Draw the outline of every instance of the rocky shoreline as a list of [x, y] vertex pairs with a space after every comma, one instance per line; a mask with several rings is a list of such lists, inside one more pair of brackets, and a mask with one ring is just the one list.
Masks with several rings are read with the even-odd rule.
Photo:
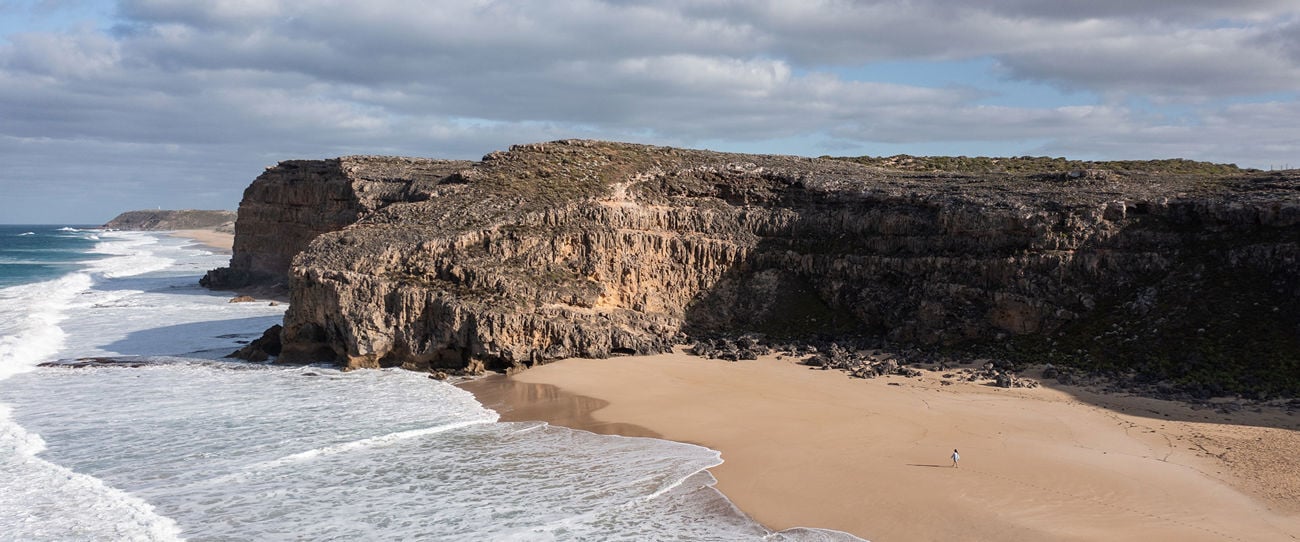
[[771, 341], [759, 336], [741, 336], [732, 338], [717, 337], [685, 342], [684, 353], [702, 358], [738, 362], [751, 361], [775, 354], [777, 359], [794, 359], [812, 369], [840, 371], [853, 378], [870, 379], [888, 376], [911, 378], [939, 376], [942, 386], [958, 382], [972, 382], [1002, 388], [1034, 388], [1046, 382], [1067, 386], [1083, 386], [1101, 393], [1133, 395], [1187, 404], [1194, 409], [1210, 409], [1225, 414], [1245, 410], [1258, 412], [1263, 408], [1280, 408], [1290, 416], [1300, 412], [1300, 398], [1265, 398], [1208, 393], [1205, 387], [1189, 387], [1166, 381], [1153, 382], [1132, 372], [1102, 372], [1045, 363], [1017, 363], [1007, 360], [940, 354], [913, 348], [897, 350], [882, 348], [872, 340], [848, 338], [829, 342], [793, 342]]

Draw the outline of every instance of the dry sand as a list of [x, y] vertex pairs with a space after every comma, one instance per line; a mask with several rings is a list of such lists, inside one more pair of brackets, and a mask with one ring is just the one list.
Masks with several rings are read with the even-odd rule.
[[[840, 529], [877, 542], [929, 540], [1300, 541], [1300, 419], [1279, 408], [1227, 415], [1166, 401], [1098, 394], [1075, 388], [1000, 389], [974, 383], [941, 384], [941, 373], [928, 372], [921, 378], [852, 379], [840, 372], [815, 370], [773, 357], [736, 363], [675, 354], [595, 360], [572, 359], [538, 367], [509, 378], [491, 377], [464, 385], [507, 420], [539, 420], [597, 432], [658, 437], [699, 444], [721, 451], [725, 463], [713, 470], [720, 490], [755, 519], [775, 530], [798, 526]], [[960, 468], [950, 467], [953, 447], [961, 450]]]
[[234, 234], [204, 229], [192, 229], [190, 230], [178, 230], [171, 232], [172, 236], [195, 240], [201, 244], [219, 253], [232, 253]]

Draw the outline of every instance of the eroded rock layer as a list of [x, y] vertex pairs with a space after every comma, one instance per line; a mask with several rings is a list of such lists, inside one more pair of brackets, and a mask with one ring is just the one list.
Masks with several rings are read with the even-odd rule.
[[342, 229], [366, 215], [395, 202], [416, 201], [427, 196], [429, 190], [443, 177], [471, 163], [463, 161], [389, 157], [351, 156], [334, 159], [286, 161], [269, 168], [246, 189], [239, 207], [231, 266], [208, 272], [201, 282], [206, 286], [219, 289], [230, 289], [253, 285], [266, 286], [285, 283], [293, 257], [307, 247], [308, 243], [321, 234]]
[[510, 369], [555, 359], [665, 351], [685, 332], [693, 334], [755, 332], [777, 337], [860, 335], [884, 342], [1129, 371], [1188, 382], [1216, 381], [1227, 389], [1300, 390], [1300, 178], [1292, 174], [1237, 171], [1202, 173], [1119, 170], [974, 174], [896, 169], [841, 160], [729, 154], [591, 141], [565, 141], [514, 147], [473, 164], [372, 158], [283, 163], [251, 185], [241, 206], [232, 270], [271, 280], [288, 272], [292, 303], [285, 319], [283, 361], [333, 360], [354, 367]]

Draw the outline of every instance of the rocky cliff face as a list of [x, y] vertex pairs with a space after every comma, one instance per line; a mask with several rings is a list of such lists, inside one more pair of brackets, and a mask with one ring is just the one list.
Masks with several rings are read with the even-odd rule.
[[106, 229], [160, 231], [194, 229], [232, 229], [236, 216], [236, 212], [224, 210], [140, 210], [124, 212], [102, 226]]
[[594, 357], [667, 350], [682, 334], [761, 332], [773, 337], [862, 336], [885, 343], [1129, 371], [1160, 378], [1274, 392], [1300, 391], [1300, 178], [1294, 175], [1230, 171], [1211, 174], [1120, 170], [972, 174], [879, 167], [840, 160], [727, 154], [589, 141], [564, 141], [515, 147], [472, 164], [433, 163], [417, 168], [401, 160], [366, 159], [371, 168], [409, 168], [386, 196], [360, 203], [357, 176], [337, 161], [303, 162], [268, 170], [249, 190], [241, 207], [233, 266], [269, 275], [283, 270], [294, 247], [306, 246], [288, 268], [292, 302], [284, 324], [284, 360], [334, 360], [352, 367], [510, 369], [569, 356]]
[[339, 230], [356, 222], [359, 218], [395, 202], [419, 201], [425, 197], [439, 179], [471, 163], [462, 161], [385, 157], [351, 156], [334, 159], [286, 161], [268, 169], [245, 190], [239, 209], [230, 267], [210, 271], [201, 281], [205, 286], [220, 289], [230, 289], [253, 285], [263, 286], [287, 283], [290, 261], [320, 234]]

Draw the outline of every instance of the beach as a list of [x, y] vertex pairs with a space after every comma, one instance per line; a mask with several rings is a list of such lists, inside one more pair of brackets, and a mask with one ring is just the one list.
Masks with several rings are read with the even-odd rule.
[[[944, 382], [943, 373], [928, 371], [918, 378], [853, 379], [841, 372], [816, 370], [773, 355], [742, 363], [704, 359], [677, 353], [654, 356], [563, 360], [506, 377], [492, 376], [462, 385], [506, 420], [537, 420], [600, 433], [656, 437], [719, 449], [724, 463], [712, 469], [719, 490], [752, 517], [773, 530], [802, 526], [841, 530], [874, 541], [909, 540], [1295, 540], [1300, 537], [1300, 474], [1293, 456], [1300, 447], [1300, 419], [1280, 407], [1248, 408], [1230, 413], [1180, 403], [1052, 385], [1031, 389], [1004, 389], [974, 382]], [[952, 467], [952, 449], [961, 450], [960, 466]]]
[[[496, 375], [461, 384], [506, 421], [539, 421], [600, 434], [658, 438], [720, 450], [724, 463], [711, 469], [719, 490], [742, 510], [771, 530], [810, 527], [844, 531], [869, 540], [1295, 540], [1300, 538], [1300, 470], [1292, 456], [1300, 447], [1300, 418], [1279, 407], [1213, 408], [1054, 384], [1032, 389], [1003, 389], [926, 370], [920, 378], [853, 379], [841, 372], [809, 369], [789, 357], [768, 356], [744, 363], [710, 360], [678, 353], [655, 356], [563, 360], [509, 376]], [[228, 254], [234, 237], [207, 229], [171, 232]], [[960, 466], [952, 467], [952, 449], [961, 450]]]
[[848, 538], [806, 529], [774, 534], [738, 511], [714, 487], [708, 468], [721, 464], [718, 451], [668, 440], [618, 438], [534, 422], [500, 422], [468, 392], [419, 372], [396, 369], [344, 371], [334, 367], [247, 363], [224, 357], [283, 321], [284, 303], [230, 303], [230, 293], [210, 291], [196, 284], [203, 273], [226, 263], [230, 258], [168, 232], [114, 231], [26, 225], [0, 227], [0, 260], [32, 262], [0, 268], [0, 353], [0, 450], [0, 538], [6, 540], [272, 540], [295, 539], [392, 540], [571, 540], [828, 541]]
[[231, 253], [233, 246], [234, 234], [208, 229], [192, 229], [188, 230], [180, 230], [172, 231], [170, 235], [193, 240], [218, 253], [227, 254]]

